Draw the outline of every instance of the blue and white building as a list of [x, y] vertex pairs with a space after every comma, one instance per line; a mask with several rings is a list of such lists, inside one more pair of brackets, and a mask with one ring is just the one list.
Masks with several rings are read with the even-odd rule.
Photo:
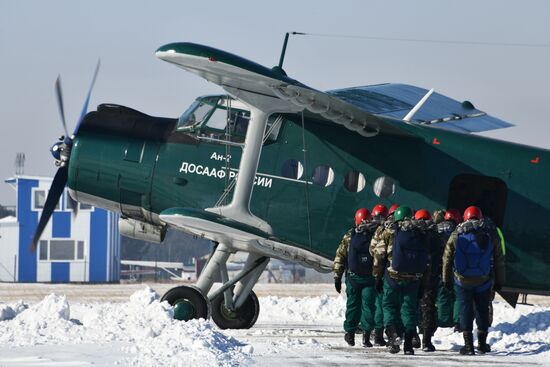
[[16, 217], [0, 219], [0, 281], [19, 282], [117, 282], [120, 278], [120, 237], [118, 227], [118, 215], [99, 208], [77, 203], [79, 210], [76, 216], [72, 213], [71, 202], [66, 189], [57, 207], [44, 231], [35, 252], [30, 252], [30, 244], [44, 205], [52, 179], [44, 177], [16, 176], [6, 180], [15, 190], [17, 198]]

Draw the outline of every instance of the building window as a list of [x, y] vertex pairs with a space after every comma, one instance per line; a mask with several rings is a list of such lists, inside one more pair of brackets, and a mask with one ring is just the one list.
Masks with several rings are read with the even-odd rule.
[[46, 198], [46, 194], [45, 190], [35, 190], [34, 193], [34, 209], [43, 209], [45, 204]]
[[285, 177], [293, 179], [299, 179], [302, 177], [303, 173], [303, 166], [301, 162], [297, 160], [291, 159], [289, 159], [283, 163], [282, 170], [282, 176]]
[[[33, 210], [42, 210], [44, 207], [46, 202], [48, 191], [41, 189], [33, 189], [32, 200], [32, 206]], [[59, 210], [60, 209], [60, 205], [59, 200], [56, 205], [55, 210]]]
[[363, 174], [355, 170], [351, 171], [350, 171], [345, 175], [344, 180], [344, 187], [350, 192], [359, 192], [363, 190], [366, 184], [366, 180]]
[[44, 261], [65, 261], [84, 260], [85, 254], [85, 241], [79, 241], [60, 239], [55, 239], [53, 240], [41, 240], [39, 243], [39, 260]]
[[315, 168], [312, 179], [313, 182], [318, 185], [323, 187], [327, 187], [331, 185], [333, 183], [334, 179], [334, 172], [332, 168], [330, 166], [326, 165], [322, 165]]
[[50, 240], [50, 260], [75, 260], [75, 246], [74, 241], [70, 240]]
[[77, 260], [83, 260], [84, 258], [84, 241], [78, 241], [77, 244]]
[[386, 198], [394, 194], [395, 190], [395, 184], [394, 180], [386, 176], [381, 176], [375, 180], [373, 186], [373, 190], [376, 196], [382, 198]]
[[39, 259], [42, 260], [48, 260], [48, 241], [44, 240], [40, 240], [42, 241], [39, 241]]

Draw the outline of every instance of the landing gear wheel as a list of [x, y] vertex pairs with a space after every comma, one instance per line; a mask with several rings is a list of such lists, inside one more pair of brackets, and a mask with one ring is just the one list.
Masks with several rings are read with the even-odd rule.
[[256, 295], [252, 290], [241, 307], [237, 310], [228, 310], [225, 305], [223, 294], [211, 301], [212, 311], [212, 319], [220, 329], [248, 329], [252, 327], [257, 320], [259, 314], [260, 308], [258, 299]]
[[160, 300], [163, 301], [167, 301], [170, 305], [174, 306], [174, 318], [178, 320], [185, 321], [202, 318], [208, 319], [210, 315], [210, 305], [208, 300], [201, 292], [198, 288], [187, 286], [178, 286], [167, 291]]

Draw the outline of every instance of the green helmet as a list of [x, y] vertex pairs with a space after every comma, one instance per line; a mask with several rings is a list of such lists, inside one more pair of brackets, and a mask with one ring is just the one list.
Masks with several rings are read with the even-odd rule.
[[412, 218], [413, 215], [412, 210], [412, 209], [406, 206], [399, 206], [401, 207], [397, 208], [394, 214], [394, 221], [397, 222], [402, 220], [406, 218]]

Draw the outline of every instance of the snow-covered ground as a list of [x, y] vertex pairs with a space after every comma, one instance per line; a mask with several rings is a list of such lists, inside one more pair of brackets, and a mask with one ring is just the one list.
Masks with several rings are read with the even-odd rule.
[[[389, 354], [382, 348], [346, 347], [341, 328], [345, 306], [345, 297], [320, 294], [320, 290], [330, 290], [327, 286], [308, 285], [300, 289], [301, 296], [265, 296], [280, 293], [275, 286], [268, 292], [259, 291], [261, 311], [257, 324], [250, 330], [220, 330], [210, 321], [196, 320], [185, 323], [173, 320], [171, 308], [165, 303], [160, 303], [158, 293], [143, 285], [123, 302], [69, 300], [60, 292], [50, 293], [37, 302], [11, 301], [0, 303], [0, 366], [109, 366], [113, 365], [148, 366], [230, 366], [253, 365], [267, 366], [320, 365], [334, 366], [363, 364], [395, 366], [436, 364], [448, 366], [471, 365], [550, 365], [550, 307], [519, 305], [516, 310], [501, 302], [495, 303], [495, 321], [488, 337], [494, 352], [472, 357], [460, 356], [457, 351], [462, 342], [461, 335], [452, 333], [451, 329], [439, 329], [435, 337], [436, 353], [424, 353], [420, 351], [413, 357]], [[48, 291], [56, 291], [54, 285]], [[74, 286], [83, 289], [90, 286]]]

